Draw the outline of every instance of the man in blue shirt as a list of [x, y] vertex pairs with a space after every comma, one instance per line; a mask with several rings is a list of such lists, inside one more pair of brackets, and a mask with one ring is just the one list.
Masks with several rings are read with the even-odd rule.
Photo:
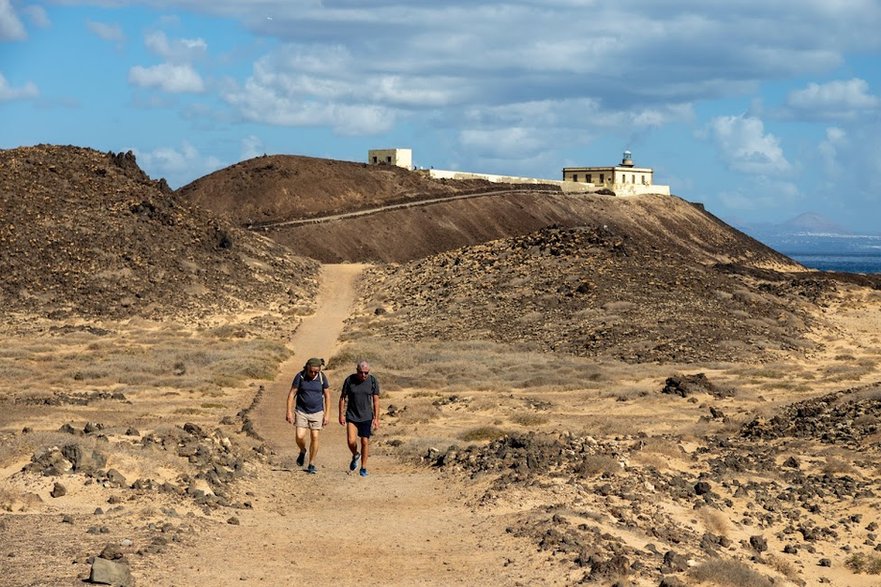
[[304, 367], [294, 378], [288, 395], [286, 418], [287, 422], [294, 424], [296, 429], [296, 442], [299, 448], [299, 454], [297, 460], [297, 465], [302, 467], [305, 461], [306, 451], [305, 437], [307, 429], [310, 434], [309, 457], [307, 473], [313, 474], [317, 472], [314, 461], [318, 451], [320, 430], [329, 423], [329, 404], [330, 398], [329, 383], [325, 375], [320, 371], [324, 360], [317, 358], [310, 358]]
[[[370, 374], [370, 367], [367, 361], [359, 361], [356, 366], [356, 373], [349, 375], [344, 382], [339, 402], [339, 424], [347, 426], [347, 443], [352, 455], [349, 470], [354, 471], [358, 466], [359, 459], [361, 464], [359, 474], [363, 477], [367, 476], [368, 443], [373, 431], [379, 429], [379, 384], [374, 375]], [[357, 444], [360, 438], [360, 452]]]

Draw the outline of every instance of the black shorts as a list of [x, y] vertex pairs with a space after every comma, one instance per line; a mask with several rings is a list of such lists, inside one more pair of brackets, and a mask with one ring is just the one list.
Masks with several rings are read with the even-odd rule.
[[358, 437], [366, 438], [370, 438], [372, 435], [372, 420], [369, 420], [361, 422], [355, 422], [348, 419], [348, 422], [355, 425], [357, 432]]

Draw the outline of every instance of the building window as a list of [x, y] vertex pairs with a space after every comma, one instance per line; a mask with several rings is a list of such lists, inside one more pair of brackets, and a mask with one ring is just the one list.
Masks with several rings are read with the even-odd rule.
[[599, 181], [602, 185], [605, 181], [604, 174], [601, 173], [599, 177], [600, 177]]
[[591, 183], [592, 181], [592, 176], [591, 174], [587, 174], [586, 177], [586, 183]]
[[392, 162], [392, 158], [391, 156], [387, 156], [386, 159], [387, 163], [391, 163]]
[[572, 179], [573, 182], [577, 182], [578, 180], [578, 176], [577, 174], [573, 174]]

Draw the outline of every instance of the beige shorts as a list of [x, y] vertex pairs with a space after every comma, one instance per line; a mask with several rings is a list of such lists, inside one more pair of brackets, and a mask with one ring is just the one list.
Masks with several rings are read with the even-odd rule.
[[323, 423], [324, 411], [316, 412], [318, 413], [309, 414], [296, 410], [295, 413], [295, 427], [319, 430], [323, 428]]

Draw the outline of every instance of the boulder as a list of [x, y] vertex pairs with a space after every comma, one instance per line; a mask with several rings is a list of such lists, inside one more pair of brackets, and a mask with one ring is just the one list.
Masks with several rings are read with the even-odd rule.
[[130, 587], [134, 585], [133, 579], [128, 564], [121, 562], [108, 560], [100, 557], [96, 557], [92, 565], [88, 581], [96, 584], [111, 585], [115, 587]]

